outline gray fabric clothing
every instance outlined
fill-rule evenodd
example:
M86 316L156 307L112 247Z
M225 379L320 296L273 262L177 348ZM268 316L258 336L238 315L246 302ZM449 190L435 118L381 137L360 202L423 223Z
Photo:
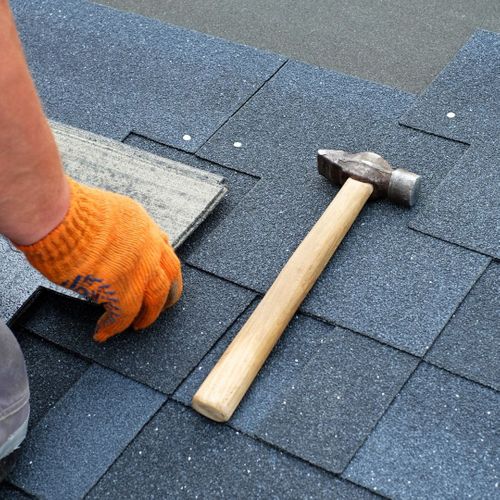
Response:
M29 388L25 362L21 349L15 337L5 324L0 319L0 459L12 452L24 438L29 416Z

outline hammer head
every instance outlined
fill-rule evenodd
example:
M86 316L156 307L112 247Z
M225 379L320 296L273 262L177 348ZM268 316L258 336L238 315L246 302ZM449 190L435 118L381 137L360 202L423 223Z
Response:
M317 158L319 173L337 185L341 186L350 177L359 181L372 184L374 189L370 199L377 199L385 197L392 201L402 205L411 207L415 204L420 186L420 176L401 168L394 169L379 155L372 152L350 153L340 150L319 150Z

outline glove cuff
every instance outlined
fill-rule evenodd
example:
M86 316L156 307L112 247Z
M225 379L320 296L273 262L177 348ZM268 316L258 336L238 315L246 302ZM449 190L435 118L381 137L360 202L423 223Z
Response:
M42 239L32 245L16 245L17 248L23 252L31 264L44 274L49 271L51 275L63 275L69 263L73 269L80 249L98 235L106 223L106 201L103 196L96 204L96 194L100 195L100 190L84 186L67 177L70 187L70 205L67 213L61 223ZM89 249L85 248L88 256Z

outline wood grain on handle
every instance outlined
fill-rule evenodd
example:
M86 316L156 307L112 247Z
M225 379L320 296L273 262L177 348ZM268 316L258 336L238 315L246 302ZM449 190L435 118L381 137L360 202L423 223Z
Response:
M373 191L373 186L349 178L334 199L290 258L255 310L202 384L193 398L192 405L195 410L213 420L221 422L229 420L293 316L323 270Z

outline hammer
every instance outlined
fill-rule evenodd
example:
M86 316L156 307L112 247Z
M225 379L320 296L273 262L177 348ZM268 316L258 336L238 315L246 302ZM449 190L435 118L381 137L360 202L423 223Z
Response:
M318 150L317 161L319 173L335 184L342 186L333 200L288 261L253 313L204 381L192 399L192 408L214 421L223 422L229 420L297 310L327 264L367 201L384 197L399 204L410 207L415 204L420 184L420 176L400 168L393 170L389 163L376 153L366 152L352 154L341 150Z

